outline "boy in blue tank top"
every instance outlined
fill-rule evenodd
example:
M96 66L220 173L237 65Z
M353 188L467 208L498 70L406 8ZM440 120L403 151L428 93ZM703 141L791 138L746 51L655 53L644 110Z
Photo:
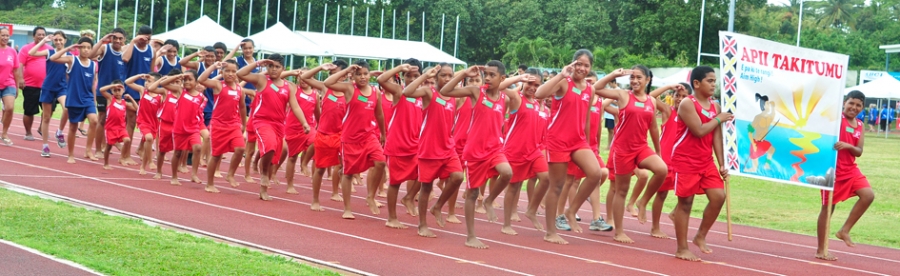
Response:
M113 80L119 79L120 80L126 79L125 70L125 63L122 58L123 47L126 40L126 34L123 28L114 28L112 32L101 38L99 42L90 49L89 57L97 61L98 70L97 77L97 87L102 87L111 84ZM102 145L105 140L105 128L106 110L107 102L105 97L96 97L96 105L98 120L98 124L92 124L88 132L88 145L94 145L96 152L102 151ZM100 159L95 157L94 150L88 149L85 154L85 157L95 161Z
M122 59L125 63L126 75L122 80L141 74L149 74L152 70L153 58L156 48L149 42L151 41L152 29L148 26L144 25L139 28L138 33L126 47L122 55ZM132 141L130 139L123 142L122 153L122 164L129 166L138 165L131 157L131 145ZM125 129L128 137L132 137L136 123L136 110L127 109L125 118L126 125ZM141 98L140 93L126 86L124 92L138 103ZM138 79L135 83L144 87L144 79Z

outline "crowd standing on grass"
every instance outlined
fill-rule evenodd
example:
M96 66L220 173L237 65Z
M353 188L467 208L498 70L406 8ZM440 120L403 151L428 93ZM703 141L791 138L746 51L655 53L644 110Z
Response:
M220 41L182 58L178 54L179 42L152 39L152 28L143 25L130 40L123 29L115 28L95 42L93 32L83 30L81 38L69 46L64 32L49 34L39 26L32 31L34 40L17 52L8 45L10 30L0 27L0 94L4 106L2 144L14 145L7 133L19 88L24 98L25 141L34 141L31 130L34 116L40 113L41 156L50 158L50 114L59 106L63 112L62 122L54 133L58 147L67 149L68 163L75 163L76 130L88 138L83 158L96 161L101 153L105 170L110 168L110 153L117 148L121 166L139 166L141 176L154 171L154 179L162 179L165 160L170 160L170 184L181 185L178 173L190 173L190 181L205 185L206 192L219 193L215 184L223 158L231 154L225 181L233 187L259 180L259 198L268 202L270 189L280 182L277 172L285 167L288 194L295 194L296 165L303 176L312 178L313 211L323 211L319 197L323 179L332 179L331 200L344 202L343 219L353 219L351 192L365 182L366 204L374 215L384 206L375 197L388 197L388 228L407 228L398 219L396 204L404 204L408 214L419 217L417 232L422 237L437 237L429 228L427 216L431 214L440 228L449 223L461 224L455 210L459 188L464 183L464 219L467 230L466 247L489 248L476 237L475 213L485 214L490 222L498 222L496 198L504 192L502 234L517 235L510 222L519 220L516 206L523 183L527 188L528 207L524 215L553 244L568 244L557 231L583 232L576 212L587 200L592 205L591 231L614 231L613 241L633 244L622 224L626 211L646 224L646 207L652 202L650 236L666 239L659 226L664 200L673 190L679 204L667 214L676 226L676 258L697 262L701 259L689 249L687 237L689 217L695 195L705 194L709 200L693 243L705 254L713 253L705 239L725 201L724 182L729 176L723 157L721 124L733 119L713 98L718 76L711 67L699 66L692 70L689 82L652 88L653 71L642 65L616 70L600 79L591 70L596 60L588 49L575 51L572 62L557 72L539 71L522 64L510 75L502 62L494 60L455 72L447 63L424 69L422 62L412 58L385 72L372 71L363 59L350 64L340 59L309 69L287 70L280 54L256 61L253 40L245 39L230 52ZM853 247L849 232L874 199L874 193L854 160L863 154L864 119L872 131L876 119L883 124L894 117L890 108L863 110L864 94L852 90L844 100L840 141L833 146L838 152L834 203L859 195L860 199L836 237ZM837 260L825 251L827 207L824 200L819 222L817 259ZM599 188L608 178L611 186L606 198L606 220L601 212ZM603 126L607 129L609 156L600 156ZM631 89L618 89L614 79L629 76ZM136 154L130 153L134 129L140 132ZM243 181L234 178L239 165L246 166ZM435 185L441 192L435 204L429 208ZM407 184L407 196L398 199L401 184ZM323 82L313 77L324 70L329 76ZM540 207L545 207L545 221L536 219ZM671 93L671 106L658 98ZM208 174L201 178L198 168L206 166ZM629 199L633 176L638 181Z

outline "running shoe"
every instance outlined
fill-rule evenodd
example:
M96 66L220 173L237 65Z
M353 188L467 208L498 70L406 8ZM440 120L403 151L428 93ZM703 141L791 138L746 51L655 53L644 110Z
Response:
M580 221L579 222L581 221L580 215L579 217L576 213L575 218L576 216L576 221Z
M605 222L605 221L602 217L590 223L589 230L594 231L602 231L607 232L613 230L613 226L612 226Z
M26 135L24 138L24 140L29 141L35 141L35 138L31 135Z
M558 230L565 231L571 231L571 228L566 219L564 215L560 215L556 217L556 221L555 226Z
M49 158L50 156L50 150L48 145L46 144L44 144L43 147L41 154L42 158L43 157Z
M12 140L11 140L8 138L4 138L0 139L1 141L2 139L3 144L7 146L12 146L13 144Z
M56 135L58 147L62 148L66 147L65 137L60 130L57 130Z

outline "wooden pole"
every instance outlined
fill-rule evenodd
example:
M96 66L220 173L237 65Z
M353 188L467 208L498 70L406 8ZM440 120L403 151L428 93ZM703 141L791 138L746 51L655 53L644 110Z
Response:
M833 206L833 199L834 191L826 191L828 194L827 207L826 222L826 226L825 230L826 234L826 238L824 242L823 256L828 256L829 244L829 238L827 238L830 234L830 224Z
M730 177L726 177L725 179L725 183L726 201L725 199L726 206L726 210L727 230L727 237L729 241L732 241L732 223L730 209Z

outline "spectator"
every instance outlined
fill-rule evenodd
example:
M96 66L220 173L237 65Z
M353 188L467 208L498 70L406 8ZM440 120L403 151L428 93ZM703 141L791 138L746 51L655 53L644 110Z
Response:
M879 132L882 131L888 132L889 130L888 126L889 126L891 121L896 121L894 108L890 108L887 104L883 104L882 109L879 110L879 117L880 121Z
M47 59L44 57L34 57L27 54L33 47L44 39L46 35L46 28L38 26L33 29L32 34L34 41L27 44L22 47L17 56L20 68L23 74L25 85L22 89L23 99L23 124L25 128L25 135L24 139L27 141L35 141L34 137L32 133L32 126L35 115L41 112L40 96L43 82L46 76L46 65ZM38 51L51 50L50 46L42 43ZM48 111L52 113L52 110Z
M91 39L92 40L94 40L95 36L95 32L91 30L85 29L87 30L83 30L80 32L80 36L85 37L87 37Z
M876 104L872 103L866 111L866 119L865 121L868 126L870 132L876 132L877 111Z
M12 142L8 137L8 130L12 119L15 100L18 92L17 87L24 87L24 81L21 69L19 65L15 49L9 45L11 30L5 26L0 26L0 98L3 104L2 121L3 129L0 138L1 142L7 146L12 146Z

